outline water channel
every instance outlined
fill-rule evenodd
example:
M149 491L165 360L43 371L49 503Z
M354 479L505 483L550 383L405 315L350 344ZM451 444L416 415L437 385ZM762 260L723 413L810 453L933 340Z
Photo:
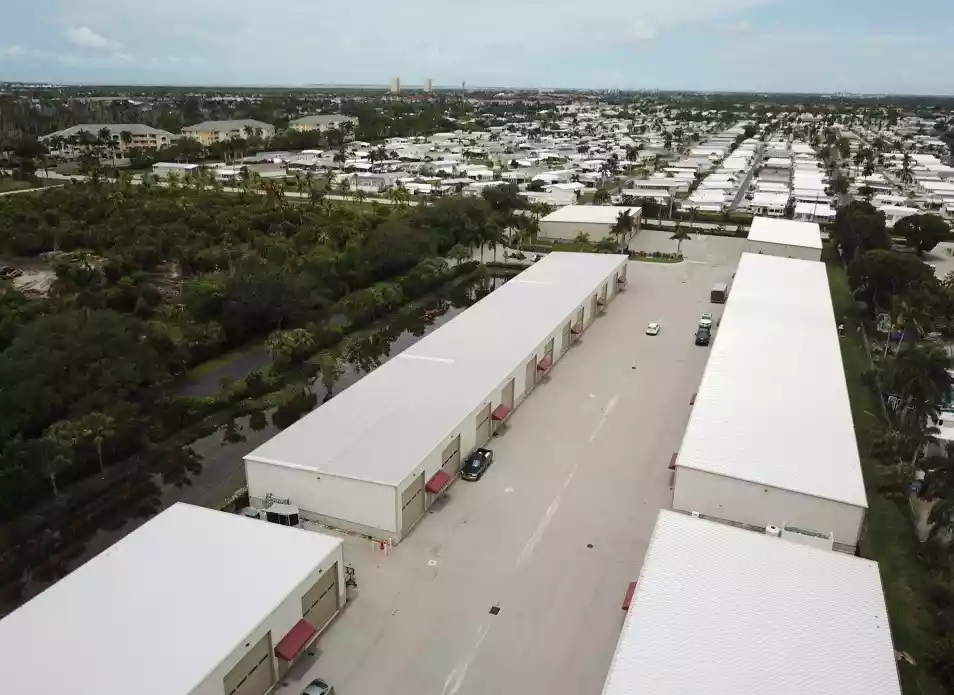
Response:
M357 343L342 359L343 373L330 390L319 379L305 384L304 389L288 406L254 411L236 417L185 447L169 453L149 467L162 473L139 473L106 494L115 499L103 501L96 519L85 519L74 526L55 530L56 540L51 551L39 554L43 559L24 569L16 583L0 586L0 616L4 615L110 546L161 511L179 501L205 506L217 506L245 484L243 456L312 409L358 381L371 371L420 340L504 283L507 278L490 276L460 285L417 308L413 313L393 321ZM223 377L237 379L269 363L265 350L251 350L185 387L182 395L208 395L214 392Z

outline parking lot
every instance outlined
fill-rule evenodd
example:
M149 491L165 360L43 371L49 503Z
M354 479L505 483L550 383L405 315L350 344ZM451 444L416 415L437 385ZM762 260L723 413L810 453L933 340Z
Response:
M637 578L657 512L671 502L669 458L678 447L710 348L694 346L693 334L700 312L722 310L708 301L712 284L730 279L743 246L740 240L698 236L682 245L689 261L677 264L630 263L628 288L586 332L489 445L497 460L478 483L457 481L403 542L386 555L373 551L371 541L346 536L345 557L355 568L358 585L343 613L284 679L277 693L298 695L309 679L319 676L333 682L339 695L471 695L491 693L546 693L550 695L599 694L625 617L620 605L629 582ZM669 250L662 232L640 232L639 244L661 244L644 250ZM644 334L647 322L661 322L662 332L653 338Z

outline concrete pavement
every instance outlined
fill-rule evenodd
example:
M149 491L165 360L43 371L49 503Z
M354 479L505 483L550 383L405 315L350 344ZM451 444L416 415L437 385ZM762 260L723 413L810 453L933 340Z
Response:
M628 271L629 285L512 416L503 434L490 441L497 461L476 484L458 481L403 542L385 555L373 551L371 542L351 536L345 538L345 558L356 568L358 587L343 613L275 690L280 695L297 695L312 677L328 678L340 695L474 695L488 693L539 693L571 695L600 692L625 617L619 606L629 582L637 578L658 510L671 504L669 457L678 447L709 351L694 345L693 334L700 312L722 310L707 302L712 283L730 280L736 248L727 246L717 257L670 265L631 262ZM652 320L663 324L659 337L645 336L645 325Z

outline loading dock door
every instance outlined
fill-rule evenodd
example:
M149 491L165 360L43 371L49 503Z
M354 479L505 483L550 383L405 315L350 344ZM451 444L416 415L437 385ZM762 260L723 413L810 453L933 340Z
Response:
M502 404L508 407L508 409L513 410L514 402L515 380L512 378L504 388L502 396Z
M598 297L595 294L590 301L590 322L596 319L598 309L597 304Z
M224 691L227 695L262 695L267 692L274 682L270 633L268 633L251 648L240 661L223 679Z
M569 347L571 332L571 328L572 322L569 322L564 326L561 341L561 354L566 352Z
M491 435L491 407L488 403L478 414L476 420L476 446L481 446L489 440Z
M402 536L407 533L417 520L423 515L425 508L424 479L423 472L402 494Z
M460 455L460 435L457 435L454 439L444 450L442 456L442 469L452 479L457 475L460 469L461 458Z
M537 381L537 371L536 367L537 361L535 354L527 364L526 368L525 383L525 395L527 395L531 392Z
M338 569L336 562L331 568L321 575L315 584L301 597L303 618L320 631L334 616L339 609L337 577Z

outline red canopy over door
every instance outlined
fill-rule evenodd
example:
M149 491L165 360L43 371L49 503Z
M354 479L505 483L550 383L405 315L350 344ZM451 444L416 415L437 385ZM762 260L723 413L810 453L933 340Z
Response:
M294 660L302 651L316 633L317 629L310 623L303 619L298 621L285 637L275 646L274 651L275 655L280 659L290 662Z
M510 413L510 409L505 405L502 404L493 410L492 414L492 418L497 421L503 421L508 417Z
M550 358L545 357L538 362L537 368L545 372L550 369L551 363Z
M427 482L425 489L432 494L438 494L450 482L450 478L449 474L442 470L440 470Z

